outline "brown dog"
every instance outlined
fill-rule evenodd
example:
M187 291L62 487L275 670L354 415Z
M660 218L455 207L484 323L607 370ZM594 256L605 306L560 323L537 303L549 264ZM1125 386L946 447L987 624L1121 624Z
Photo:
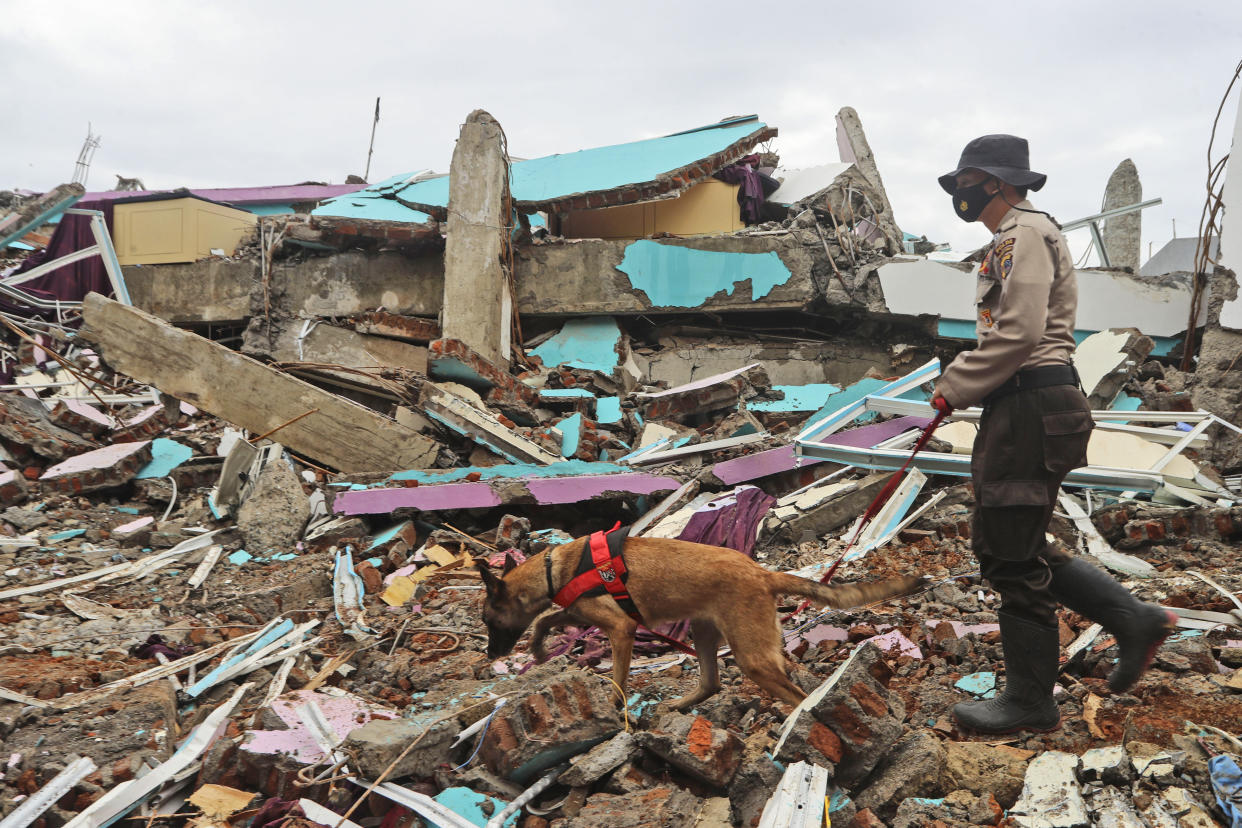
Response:
M798 576L770 571L735 550L670 539L629 538L624 543L624 559L630 575L625 585L647 626L689 619L700 670L700 685L697 691L673 702L673 709L687 710L720 690L716 653L723 636L743 673L776 698L795 705L807 695L787 677L776 600L780 594L803 596L818 604L838 608L862 605L914 592L924 583L921 577L902 577L862 584L824 585ZM539 663L547 659L542 640L552 628L567 624L596 625L607 634L613 651L613 678L624 693L637 624L609 594L581 598L565 609L543 615L553 604L551 596L573 578L584 538L540 552L497 578L483 561L477 562L486 590L483 617L489 633L488 654L493 660L509 653L531 623L535 621L529 650ZM552 555L550 593L544 558Z

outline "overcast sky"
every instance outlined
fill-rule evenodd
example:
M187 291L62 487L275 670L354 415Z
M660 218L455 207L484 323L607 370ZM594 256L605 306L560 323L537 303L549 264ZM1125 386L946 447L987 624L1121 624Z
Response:
M934 178L954 166L964 142L980 134L1005 131L1030 138L1032 166L1050 176L1035 204L1065 221L1098 211L1107 176L1123 158L1134 159L1147 197L1162 196L1165 203L1144 212L1144 256L1173 235L1194 235L1204 200L1207 144L1215 111L1242 52L1242 4L1233 0L1178 4L1148 0L925 3L563 2L282 2L6 1L0 37L0 72L8 92L0 141L0 188L45 189L70 179L88 122L101 137L87 188L112 189L116 174L140 178L150 188L270 185L315 180L337 183L364 170L375 96L383 98L370 180L428 167L446 171L460 123L471 109L487 108L504 126L513 155L530 157L655 136L750 112L781 130L773 146L790 167L837 161L833 115L846 104L859 111L901 228L967 250L987 241L986 229L957 221ZM1235 88L1218 129L1217 154L1227 151L1238 106Z

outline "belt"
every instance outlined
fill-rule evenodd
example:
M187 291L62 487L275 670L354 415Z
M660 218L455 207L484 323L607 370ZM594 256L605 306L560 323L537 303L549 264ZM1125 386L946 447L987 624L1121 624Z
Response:
M982 403L986 406L1012 394L1027 390L1060 385L1081 385L1078 373L1073 365L1049 365L1020 370L994 390L983 398Z

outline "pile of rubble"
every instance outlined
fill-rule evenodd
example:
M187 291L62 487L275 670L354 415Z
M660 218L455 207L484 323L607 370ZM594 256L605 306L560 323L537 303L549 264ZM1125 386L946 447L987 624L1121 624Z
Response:
M696 662L654 640L640 640L624 705L605 674L611 654L598 631L568 627L553 640L551 662L537 666L524 650L494 663L486 657L477 560L499 566L622 520L643 536L688 538L732 547L772 568L815 574L838 556L854 521L889 475L798 455L794 447L905 445L927 418L865 411L867 403L926 393L927 367L900 378L863 379L853 395L815 401L829 413L805 413L770 382L759 363L671 388L641 383L630 367L646 355L613 325L606 332L614 370L589 369L602 322L573 322L531 347L529 368L499 371L461 344L432 338L426 372L390 369L367 376L401 397L395 420L111 300L89 296L82 333L22 340L14 389L0 394L0 436L5 452L0 570L0 734L4 747L0 807L17 826L103 825L137 808L141 819L268 823L292 818L328 825L812 825L828 811L837 825L1054 824L1209 825L1218 820L1212 756L1239 750L1232 732L1242 720L1242 612L1233 560L1242 514L1189 458L1175 490L1205 502L1168 505L1097 493L1088 521L1057 518L1056 535L1130 578L1139 595L1178 610L1185 629L1162 647L1152 671L1129 694L1110 695L1104 681L1116 651L1109 637L1072 612L1063 614L1062 730L992 744L957 732L946 711L960 697L995 693L1000 656L994 594L978 581L969 547L969 486L926 474L910 499L835 576L844 582L918 571L932 580L925 593L879 606L794 616L784 626L791 677L811 695L797 710L767 698L726 659L721 692L684 714L665 705L697 684ZM339 329L410 329L414 323L376 312ZM952 430L932 454L952 454ZM412 458L410 471L375 474Z
M1084 617L1061 614L1060 730L987 743L956 730L948 708L1003 685L996 595L979 578L971 548L969 465L977 408L942 424L874 521L859 521L933 417L927 397L942 365L973 336L968 267L900 255L938 251L898 229L856 113L841 110L842 163L787 171L765 144L777 133L751 115L646 141L524 161L509 158L500 126L481 110L465 119L450 175L403 174L370 186L304 185L229 191L240 206L285 198L291 215L259 218L187 190L141 197L144 210L187 198L232 217L228 246L154 261L163 247L134 233L122 263L107 244L75 252L63 227L108 239L107 214L133 195L99 194L45 239L46 220L84 196L80 185L0 200L5 236L79 261L0 273L0 791L0 828L97 828L134 821L205 826L560 826L1238 825L1242 701L1242 585L1235 554L1242 533L1241 336L1223 324L1235 279L1223 269L1213 279L1195 373L1172 367L1186 341L1167 308L1190 297L1190 281L1107 270L1081 274L1083 339L1075 360L1096 416L1087 466L1068 476L1051 533L1178 616L1180 629L1129 693L1107 690L1116 642ZM918 573L928 580L919 594L845 611L780 607L788 673L809 697L795 709L764 694L723 650L722 690L684 713L668 704L699 685L697 660L640 630L625 696L612 680L608 639L595 627L555 629L538 664L524 643L500 660L488 658L483 575L618 523L636 538L674 538L730 548L770 569L850 583ZM49 274L78 273L90 253L100 269L47 296ZM655 632L685 640L676 624Z

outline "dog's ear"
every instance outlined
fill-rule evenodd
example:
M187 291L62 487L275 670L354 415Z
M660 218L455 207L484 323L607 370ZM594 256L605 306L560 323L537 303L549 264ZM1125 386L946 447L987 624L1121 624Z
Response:
M510 553L506 553L505 562L502 571L502 575L506 575L518 565L516 558Z
M479 559L474 562L480 574L488 596L497 594L504 588L504 582L493 574L486 560L484 559Z

